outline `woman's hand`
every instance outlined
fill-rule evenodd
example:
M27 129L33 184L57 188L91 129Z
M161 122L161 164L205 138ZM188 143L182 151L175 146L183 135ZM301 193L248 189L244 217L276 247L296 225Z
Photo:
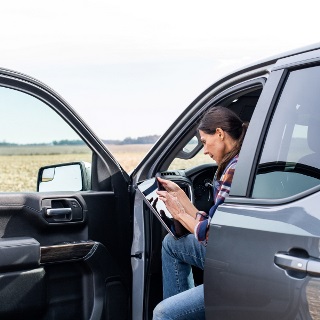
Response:
M168 192L174 194L172 193L177 193L181 190L182 192L182 190L177 184L172 181L160 178L161 177L157 177L158 180L165 189Z
M192 203L186 194L177 184L172 181L156 177L163 186L168 194L177 199L177 201L184 209L184 211L192 217L195 218L198 211L197 209ZM160 196L162 192L166 192L164 191L156 191L159 196L160 200L162 200Z
M169 211L174 219L179 220L177 221L181 220L181 217L186 214L185 210L181 204L176 197L170 194L169 192L165 191L160 191L158 192L159 198L159 200L163 201L166 207Z
M166 191L158 191L159 199L159 200L163 201L166 207L169 211L174 219L178 221L191 233L193 233L196 225L197 225L198 221L194 219L191 215L186 212L184 206L179 202L178 198Z

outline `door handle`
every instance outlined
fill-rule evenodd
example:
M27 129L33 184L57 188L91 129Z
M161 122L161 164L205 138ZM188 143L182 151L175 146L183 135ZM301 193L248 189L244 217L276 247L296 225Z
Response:
M42 209L42 213L46 221L50 223L60 223L75 222L79 222L83 221L84 215L83 209L77 199L73 198L52 198L50 199L43 199L41 203Z
M71 208L48 208L46 211L45 215L49 217L65 215L73 213Z
M276 255L275 253L274 263L279 267L288 271L292 270L293 271L303 272L307 273L312 276L320 276L320 260L311 257L307 258L302 258L282 253L277 253Z
M308 259L296 257L281 253L276 253L275 256L274 261L276 265L283 269L288 270L303 271L307 272L307 267Z

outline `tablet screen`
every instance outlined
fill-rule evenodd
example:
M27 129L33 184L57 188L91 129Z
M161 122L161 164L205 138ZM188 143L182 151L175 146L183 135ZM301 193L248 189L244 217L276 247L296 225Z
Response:
M145 201L151 210L157 217L169 233L177 239L189 233L189 231L182 226L180 222L176 221L172 216L162 201L158 199L158 196L156 192L158 189L157 183L155 178L151 178L142 182L138 184L138 189L144 197Z

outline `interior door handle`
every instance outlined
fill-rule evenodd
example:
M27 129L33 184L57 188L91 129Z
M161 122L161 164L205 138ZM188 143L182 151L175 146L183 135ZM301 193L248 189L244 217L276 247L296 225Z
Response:
M289 271L290 270L294 271L305 272L311 275L312 276L320 276L320 260L311 257L309 258L303 258L297 257L290 255L281 253L277 253L276 255L275 253L274 263L281 268Z
M65 215L70 214L72 213L72 209L70 208L48 208L46 211L46 216L50 217L57 216Z
M79 222L83 221L84 216L84 212L82 207L80 203L77 199L73 198L50 198L48 199L43 199L41 203L42 209L42 213L46 221L50 223L62 223L75 222Z

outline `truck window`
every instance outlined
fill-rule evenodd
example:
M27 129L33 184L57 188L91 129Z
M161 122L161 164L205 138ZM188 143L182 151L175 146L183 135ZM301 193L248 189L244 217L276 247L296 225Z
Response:
M292 71L288 77L280 97L273 116L264 145L253 188L252 198L265 198L274 199L285 198L299 193L312 188L320 184L320 143L319 139L320 127L320 92L319 88L320 74L320 67L316 66L300 70Z

